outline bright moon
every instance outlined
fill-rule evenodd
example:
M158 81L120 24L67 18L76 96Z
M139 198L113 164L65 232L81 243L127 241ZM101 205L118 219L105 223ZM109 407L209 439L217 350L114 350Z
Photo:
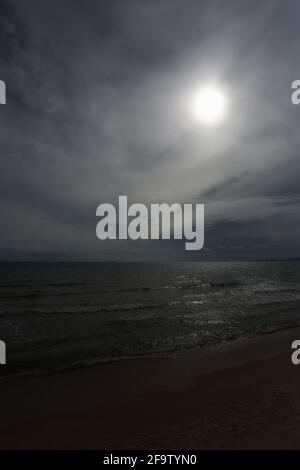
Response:
M216 87L212 86L206 86L197 91L191 98L191 107L193 116L196 120L201 122L206 125L211 126L217 125L225 118L227 101L225 96L223 92Z

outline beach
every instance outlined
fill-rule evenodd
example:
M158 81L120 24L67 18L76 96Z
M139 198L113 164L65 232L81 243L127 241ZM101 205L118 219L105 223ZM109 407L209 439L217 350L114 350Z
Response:
M289 463L288 452L234 452L241 450L300 450L300 206L299 171L300 73L298 48L300 1L239 0L113 0L37 1L0 0L0 195L0 463L62 464L147 465L224 463L226 453L235 464Z
M0 385L1 404L0 449L109 449L127 450L144 449L148 450L215 449L300 449L300 407L298 396L300 381L300 369L291 363L291 342L300 337L300 329L294 329L258 338L223 349L217 352L200 355L185 354L176 358L141 359L118 361L79 369L53 373L41 376L31 376L2 379Z

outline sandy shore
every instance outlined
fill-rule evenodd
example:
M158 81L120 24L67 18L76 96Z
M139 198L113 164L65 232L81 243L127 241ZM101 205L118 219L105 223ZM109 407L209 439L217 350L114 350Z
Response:
M300 449L300 404L298 397L300 386L300 366L296 367L291 364L291 341L300 338L300 330L294 330L271 335L204 356L187 356L174 359L132 360L101 365L84 369L38 377L26 377L0 381L1 416L0 425L0 449L6 449L225 449Z

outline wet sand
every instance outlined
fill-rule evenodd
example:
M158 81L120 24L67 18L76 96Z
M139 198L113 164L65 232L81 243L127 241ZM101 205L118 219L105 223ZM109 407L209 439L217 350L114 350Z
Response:
M291 342L300 337L300 330L294 330L270 335L211 354L182 356L174 359L168 358L132 360L99 365L80 370L56 373L37 377L24 377L0 380L1 417L0 424L0 449L122 449L126 450L143 449L149 450L170 449L300 449L300 402L298 398L300 387L300 368L291 364Z

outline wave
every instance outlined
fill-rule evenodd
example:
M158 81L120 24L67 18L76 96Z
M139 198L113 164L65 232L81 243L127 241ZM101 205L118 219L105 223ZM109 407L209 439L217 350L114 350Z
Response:
M235 281L230 281L228 282L211 282L208 284L212 287L217 288L228 288L241 286L242 284Z
M129 311L148 310L160 309L169 307L174 303L170 302L163 303L140 303L120 304L116 304L104 306L98 306L94 309L88 305L76 310L76 305L69 310L60 309L56 311L50 310L43 311L39 310L23 310L17 313L12 314L15 315L25 315L23 316L32 315L46 316L55 315L61 316L64 315L89 315L105 313L125 312ZM7 317L7 314L3 313L0 313L0 316Z

